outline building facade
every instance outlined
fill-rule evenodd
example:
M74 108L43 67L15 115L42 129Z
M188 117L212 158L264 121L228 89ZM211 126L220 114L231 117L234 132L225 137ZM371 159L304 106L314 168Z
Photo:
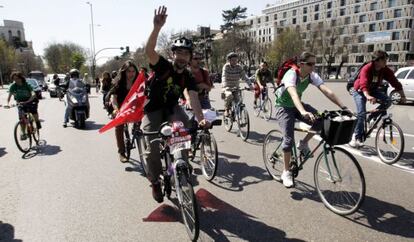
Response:
M268 47L286 27L298 30L304 43L305 48L318 54L317 60L320 65L327 65L321 55L323 47L330 46L333 53L331 60L333 71L342 64L341 74L351 73L364 62L370 60L370 53L381 48L390 54L389 65L395 68L413 64L414 56L414 28L413 24L414 10L414 0L284 0L268 6L262 11L262 15L246 19L240 22L250 27L246 30L247 36L255 39L261 46Z
M25 37L25 33L23 23L19 21L7 20L3 20L4 24L0 26L0 38L2 38L9 42L13 42L13 37L18 37L21 42L26 41Z

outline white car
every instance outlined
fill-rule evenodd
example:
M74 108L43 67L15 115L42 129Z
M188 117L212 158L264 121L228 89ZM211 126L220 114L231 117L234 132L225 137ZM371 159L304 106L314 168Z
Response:
M49 90L50 97L57 97L56 87L53 81L53 74L48 74L46 78L46 82L48 87L48 92ZM60 83L61 83L65 80L63 79L67 76L64 74L58 74L59 80L60 78Z
M396 78L401 82L407 101L414 101L414 66L410 66L412 67L405 67L398 69L395 73ZM390 85L387 92L391 99L394 104L399 104L400 102L401 97L399 93L395 91L393 87L391 86Z

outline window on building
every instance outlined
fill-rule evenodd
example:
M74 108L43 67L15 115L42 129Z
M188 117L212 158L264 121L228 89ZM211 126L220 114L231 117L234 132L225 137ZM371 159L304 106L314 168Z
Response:
M345 28L343 27L341 27L337 30L339 30L339 34L342 35L345 33Z
M264 36L263 38L262 36L262 42L264 43L266 41Z
M306 29L309 30L311 29L311 24L307 24Z
M368 45L368 52L373 52L374 50L374 45L372 44L373 45Z
M304 23L307 22L307 16L303 16L303 21Z
M285 26L286 24L286 20L281 20L280 22L280 26Z
M389 54L389 62L398 62L399 61L399 57L398 54Z
M402 16L402 10L400 9L395 9L394 12L394 18L398 18Z
M331 25L332 27L336 26L336 22L337 24L336 19L334 19L331 21Z
M358 43L363 43L365 39L365 35L362 35L358 36Z
M21 41L21 31L19 29L17 32L17 35Z
M283 12L283 18L286 18L287 17L287 13L285 12Z
M400 33L398 32L393 32L392 35L392 40L399 40L400 38Z
M397 6L396 1L397 0L389 0L388 2L388 4L389 2L388 7L393 7Z
M340 6L345 6L346 4L346 0L340 0Z
M392 49L392 44L390 43L386 44L384 46L385 51L391 51Z
M268 31L269 34L271 34L271 28L269 28Z
M344 37L343 42L344 40L344 44L349 44L350 42L350 37Z
M292 16L296 16L297 12L296 8L295 10L292 11Z
M332 12L330 11L328 11L326 16L328 17L326 18L331 18L331 16Z
M308 11L307 7L304 7L303 10L303 14L307 14L307 9Z
M383 20L384 19L384 15L383 12L379 12L377 13L376 14L376 20Z
M258 25L259 24L261 23L261 19L259 17L257 20Z
M360 0L355 0L355 3L360 3L362 1Z
M359 63L363 63L364 61L364 56L362 55L358 56L356 56L356 62Z
M375 29L376 25L375 23L371 24L369 26L369 32L374 32L376 28Z
M366 22L367 18L367 16L365 15L360 15L359 17L359 21L360 23L365 22Z
M269 42L273 41L271 40L271 36L267 37L269 38Z
M296 24L296 18L293 18L292 20L292 24Z
M410 51L410 42L406 42L405 44L404 42L404 50L406 51Z
M394 21L391 21L387 22L387 30L392 30L394 27Z
M346 10L347 9L343 8L341 9L340 10L340 16L344 16L346 14Z
M331 9L332 7L332 2L328 2L327 5L327 9Z
M376 2L374 2L370 4L370 10L373 11L378 9L378 3Z
M350 17L346 17L344 23L346 24L350 24L351 17L350 19Z
M353 53L358 53L358 46L357 45L353 45L351 51Z
M253 20L250 20L250 25L253 25Z
M314 20L319 20L319 13L315 13L314 18Z
M319 4L316 4L314 7L314 11L317 12L319 11Z
M265 16L265 21L268 22L269 20L269 16Z
M354 13L358 13L362 10L359 9L361 9L360 5L356 5L354 8Z
M259 32L259 37L261 35L262 31L260 29Z
M353 32L354 34L358 33L359 27L358 25L354 25L353 28Z
M277 14L274 14L274 20L277 20Z
M412 28L413 24L412 26L413 20L411 19L407 19L406 22L406 28Z

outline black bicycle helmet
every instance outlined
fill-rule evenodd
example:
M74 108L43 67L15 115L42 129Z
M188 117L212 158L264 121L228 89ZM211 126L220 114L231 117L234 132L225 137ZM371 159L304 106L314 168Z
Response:
M191 53L193 50L193 42L185 37L181 37L181 38L176 39L173 43L171 47L171 50L174 51L179 48L186 49L188 49Z
M238 54L234 52L229 52L231 53L227 54L227 60L231 60L229 59L236 57L237 59L238 55Z

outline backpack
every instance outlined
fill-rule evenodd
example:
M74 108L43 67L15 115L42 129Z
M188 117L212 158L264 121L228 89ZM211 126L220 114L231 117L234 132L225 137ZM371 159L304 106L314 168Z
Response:
M297 57L293 57L283 62L281 66L278 68L277 73L277 78L276 85L279 87L285 85L281 83L284 75L285 75L287 71L293 68L294 71L295 69L296 74L299 75L299 67L297 61L298 63L298 59Z
M348 79L346 87L347 90L352 96L354 91L353 87L356 80L357 80L362 68L366 65L372 62L364 62L350 78Z

